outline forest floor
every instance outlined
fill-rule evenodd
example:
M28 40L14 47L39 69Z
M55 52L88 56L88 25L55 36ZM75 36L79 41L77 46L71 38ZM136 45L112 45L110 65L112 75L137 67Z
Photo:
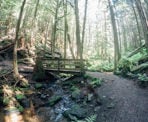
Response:
M94 99L90 100L92 101L86 105L84 105L84 108L88 106L89 106L88 110L90 110L89 112L97 115L97 119L96 122L148 122L148 88L140 88L135 81L127 79L114 75L111 73L88 72L86 72L86 73L86 74L92 77L96 78L103 79L104 82L102 83L101 87L97 87L96 90L101 100L102 105L95 105L93 101ZM62 100L52 107L45 104L45 106L37 107L36 113L42 118L46 119L46 120L42 122L71 122L71 121L64 118L63 119L61 118L62 114L61 113L66 110L74 104L76 104L77 99L75 101L71 99L71 91L69 91L70 86L66 86L61 83L63 82L59 82L50 84L50 82L45 82L47 83L43 83L43 87L40 89L38 89L36 93L27 97L34 99L33 103L34 102L36 106L40 106L39 104L45 103L49 100L48 97L53 94L57 94L61 96L62 96ZM10 61L5 61L0 63L1 67L0 66L0 70L3 69L12 68L12 62ZM31 70L33 69L24 65L20 65L20 70ZM84 99L79 101L81 104L85 98ZM82 79L77 78L81 81ZM51 91L53 92L55 93L51 93ZM75 98L78 99L80 98Z
M131 80L116 76L111 73L104 73L92 72L88 72L88 74L94 77L100 78L104 79L105 82L104 83L99 89L98 87L98 92L100 96L103 96L104 100L103 104L102 105L98 111L98 115L97 120L96 122L148 122L148 89L146 88L141 88L132 80Z

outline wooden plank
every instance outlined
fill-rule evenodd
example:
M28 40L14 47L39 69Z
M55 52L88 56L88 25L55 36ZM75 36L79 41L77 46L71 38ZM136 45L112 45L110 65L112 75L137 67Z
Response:
M61 70L55 69L45 69L45 71L54 72L67 73L68 73L72 74L70 73L75 74L81 73L81 71L79 70L74 70L66 69L68 70L64 69L59 69Z

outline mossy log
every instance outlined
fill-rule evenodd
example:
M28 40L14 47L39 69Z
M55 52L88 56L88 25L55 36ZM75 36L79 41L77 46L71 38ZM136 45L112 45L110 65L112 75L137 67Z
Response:
M138 67L134 67L131 71L133 73L138 73L144 70L148 69L148 62L144 63L141 63L143 64L136 66Z

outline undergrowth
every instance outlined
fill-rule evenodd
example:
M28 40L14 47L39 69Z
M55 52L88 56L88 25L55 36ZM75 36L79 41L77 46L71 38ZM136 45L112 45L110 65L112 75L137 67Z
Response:
M93 115L92 115L88 117L87 116L84 120L80 120L72 121L73 122L96 122L97 115L95 114Z

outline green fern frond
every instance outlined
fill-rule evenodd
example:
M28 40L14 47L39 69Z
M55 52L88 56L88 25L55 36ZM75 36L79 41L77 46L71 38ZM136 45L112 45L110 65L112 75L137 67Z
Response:
M79 120L76 122L95 122L97 117L97 115L95 114L93 115L92 115L88 117L83 120Z

